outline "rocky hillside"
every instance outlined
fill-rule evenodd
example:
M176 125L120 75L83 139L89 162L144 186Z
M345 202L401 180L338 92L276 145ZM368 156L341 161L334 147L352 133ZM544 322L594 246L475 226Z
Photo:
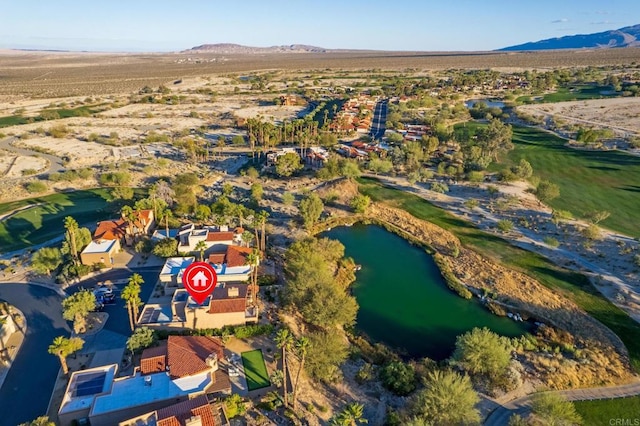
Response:
M218 43L216 44L205 44L183 51L183 53L204 53L227 54L257 54L280 53L323 53L328 50L320 47L299 44L265 47L255 47L229 43Z
M601 48L636 47L640 47L640 24L636 25L598 33L573 35L549 39L512 46L499 49L501 51L524 51L541 50L564 49Z

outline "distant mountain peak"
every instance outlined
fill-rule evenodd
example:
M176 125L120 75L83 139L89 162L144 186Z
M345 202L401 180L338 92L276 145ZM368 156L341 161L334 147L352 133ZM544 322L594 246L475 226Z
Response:
M181 52L184 53L199 53L236 54L254 54L277 53L323 53L327 51L327 49L321 47L299 44L264 47L254 47L231 43L217 43L213 44L203 44Z
M532 42L507 47L497 50L502 51L521 51L542 50L565 49L579 49L588 48L593 49L608 48L631 47L640 47L640 24L627 27L596 33L571 35Z

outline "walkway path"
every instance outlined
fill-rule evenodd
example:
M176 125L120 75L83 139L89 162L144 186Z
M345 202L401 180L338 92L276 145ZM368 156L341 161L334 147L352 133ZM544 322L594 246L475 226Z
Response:
M591 388L557 391L552 392L561 395L569 401L594 400L619 398L640 395L640 379L630 384L608 387ZM534 395L527 395L499 406L489 415L484 423L485 426L498 426L507 425L511 415L518 414L524 417L530 412Z
M16 147L12 145L18 138L14 136L3 139L0 142L0 148L5 150L10 151L19 155L28 156L38 156L47 160L49 164L48 173L58 172L63 172L66 168L63 164L62 159L56 156L27 149Z

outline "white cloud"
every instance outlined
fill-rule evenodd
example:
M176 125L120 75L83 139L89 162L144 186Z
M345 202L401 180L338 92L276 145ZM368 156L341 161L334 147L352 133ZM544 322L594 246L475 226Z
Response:
M604 25L613 24L613 22L608 20L603 20L605 21L590 22L590 25Z
M551 21L551 23L555 24L560 23L564 23L569 21L569 19L567 18L563 18L559 19Z

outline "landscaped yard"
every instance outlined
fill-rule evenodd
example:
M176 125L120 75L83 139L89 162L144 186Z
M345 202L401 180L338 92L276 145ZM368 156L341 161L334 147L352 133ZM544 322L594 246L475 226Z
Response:
M88 190L56 194L13 202L0 205L0 215L31 205L41 204L24 210L0 221L0 252L9 252L21 249L44 242L62 235L64 217L73 216L80 225L89 224L111 217L116 213L117 207L108 202L111 198L108 189L94 189Z
M634 396L636 397L620 398L609 400L579 401L573 402L577 411L582 417L584 425L601 425L630 424L628 425L640 424L640 396ZM623 418L628 423L622 423Z
M410 193L385 187L375 180L362 178L359 180L361 192L369 196L375 201L382 201L406 211L416 217L433 223L454 233L465 246L472 248L485 257L494 259L506 266L527 274L546 286L563 294L611 329L621 338L629 351L631 361L637 371L640 371L640 326L623 311L604 298L590 283L586 276L559 267L543 256L518 248L501 238L482 231L469 222L458 218L421 198Z
M270 382L265 363L261 349L256 349L256 350L244 352L241 355L249 391L263 388L269 386Z

